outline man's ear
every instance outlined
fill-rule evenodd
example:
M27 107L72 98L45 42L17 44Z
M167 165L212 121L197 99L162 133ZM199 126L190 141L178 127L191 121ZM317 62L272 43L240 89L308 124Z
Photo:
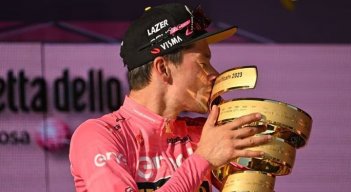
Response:
M170 83L172 78L171 77L171 72L169 66L170 63L166 60L165 59L165 58L161 56L154 58L153 67L154 69L160 78L166 82Z

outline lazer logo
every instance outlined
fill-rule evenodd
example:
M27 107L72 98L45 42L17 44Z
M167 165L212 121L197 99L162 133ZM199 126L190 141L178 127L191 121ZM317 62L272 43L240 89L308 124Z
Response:
M168 20L166 19L162 21L158 23L157 23L149 29L147 29L148 36L150 36L164 28L168 26Z
M106 165L108 161L115 161L119 164L124 163L122 164L127 164L127 162L123 154L119 153L117 154L113 152L106 152L106 154L97 154L94 158L94 164L98 167L102 167Z

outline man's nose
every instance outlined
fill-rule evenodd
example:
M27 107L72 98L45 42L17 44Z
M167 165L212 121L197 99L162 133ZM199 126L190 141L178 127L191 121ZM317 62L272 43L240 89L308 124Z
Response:
M213 85L215 81L215 80L219 74L217 70L211 66L210 72L209 75L209 80L210 80Z

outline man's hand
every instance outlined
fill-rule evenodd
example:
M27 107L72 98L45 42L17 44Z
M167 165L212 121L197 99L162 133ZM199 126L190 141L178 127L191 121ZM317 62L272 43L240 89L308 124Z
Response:
M246 125L261 119L261 115L259 113L255 113L243 116L223 125L219 126L215 126L219 114L219 110L218 106L214 105L203 128L199 144L197 150L194 152L207 160L208 160L212 167L213 168L217 168L225 164L238 157L259 157L264 155L264 153L259 151L255 151L245 150L244 148L260 145L268 142L272 139L270 135L263 135L258 137L254 135L265 130L264 128L253 127L249 127L239 128Z

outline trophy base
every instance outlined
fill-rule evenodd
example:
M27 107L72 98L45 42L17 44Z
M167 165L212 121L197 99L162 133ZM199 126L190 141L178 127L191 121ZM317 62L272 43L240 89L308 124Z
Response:
M225 179L223 188L220 192L274 192L275 178L275 176L261 172L257 171L243 171L241 172L237 172L230 175Z

